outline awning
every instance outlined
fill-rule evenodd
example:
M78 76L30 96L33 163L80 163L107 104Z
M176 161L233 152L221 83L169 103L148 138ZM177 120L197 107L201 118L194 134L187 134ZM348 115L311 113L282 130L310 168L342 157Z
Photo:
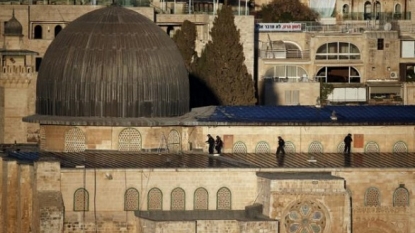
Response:
M393 93L400 94L401 92L401 87L399 86L373 86L369 88L369 93L374 94L386 94Z

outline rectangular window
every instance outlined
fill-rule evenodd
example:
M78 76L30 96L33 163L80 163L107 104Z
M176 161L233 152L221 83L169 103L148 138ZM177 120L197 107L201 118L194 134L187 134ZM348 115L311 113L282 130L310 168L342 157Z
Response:
M299 100L299 90L286 90L285 93L285 105L298 105L300 103Z
M384 48L384 39L382 38L378 38L377 43L377 49L379 50L383 50Z
M401 52L402 55L400 56L403 58L414 58L415 56L415 41L402 41Z
M36 57L35 62L35 67L36 65L35 70L37 73L39 71L42 60L42 58L40 57Z

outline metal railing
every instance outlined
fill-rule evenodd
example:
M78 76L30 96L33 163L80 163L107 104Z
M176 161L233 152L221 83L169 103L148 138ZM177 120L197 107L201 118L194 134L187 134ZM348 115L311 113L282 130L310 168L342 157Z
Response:
M309 59L310 57L310 52L309 50L289 49L286 50L282 49L260 49L259 52L260 58L267 59Z
M402 13L388 12L371 13L359 12L354 12L352 13L342 13L342 19L345 20L379 20L383 21L398 20L411 20L411 12Z

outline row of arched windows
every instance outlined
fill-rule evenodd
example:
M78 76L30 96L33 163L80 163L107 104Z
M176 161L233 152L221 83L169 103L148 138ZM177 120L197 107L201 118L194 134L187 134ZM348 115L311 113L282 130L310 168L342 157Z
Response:
M256 144L255 153L270 153L275 151L271 150L270 145L266 141L261 141ZM309 144L308 153L324 153L323 143L316 141ZM376 142L370 141L365 144L364 151L366 153L376 153L380 152L380 147ZM404 153L408 152L408 148L406 143L402 141L398 141L393 145L392 152L397 153ZM248 153L247 148L244 142L238 141L233 146L233 153ZM296 153L296 148L293 142L289 141L285 141L285 153ZM344 150L344 146L345 146L344 142L340 142L337 147L337 152L341 154Z
M393 196L393 206L396 207L404 207L409 206L409 191L405 188L404 184L402 184L394 191ZM370 206L377 207L381 206L381 194L378 188L374 187L371 187L366 190L364 198L364 205L366 206Z
M140 209L140 198L139 191L135 188L129 188L125 191L124 198L124 211L134 211ZM89 211L89 192L84 188L79 188L74 192L73 211ZM209 206L209 197L208 192L205 188L201 187L195 190L193 194L193 210L208 210ZM171 191L170 196L171 201L170 204L170 210L186 210L186 193L182 188L178 187ZM147 210L163 210L163 192L158 188L152 188L147 194ZM221 187L216 194L216 209L221 210L231 210L231 191L226 187Z
M33 30L33 39L43 39L43 32L44 28L40 25L36 25ZM63 29L61 25L57 25L53 28L54 34L55 38L56 37L62 29ZM50 27L50 26L45 26L48 31L49 33Z
M131 128L126 128L121 131L118 136L118 151L142 151L142 137L140 133L137 129ZM78 152L83 151L87 148L85 143L86 139L84 132L79 128L75 127L68 130L65 134L65 152ZM160 149L164 150L168 150L170 152L177 152L181 151L181 137L178 131L173 129L169 133L168 137L166 139L163 134L160 139Z

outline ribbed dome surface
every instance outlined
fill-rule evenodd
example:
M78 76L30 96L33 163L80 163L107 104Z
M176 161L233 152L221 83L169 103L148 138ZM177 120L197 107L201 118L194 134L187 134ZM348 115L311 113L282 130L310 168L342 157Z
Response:
M13 10L13 15L11 19L10 20L6 22L4 29L4 35L9 36L22 36L23 34L23 29L21 23L16 19L14 15L14 11Z
M181 55L172 39L154 23L145 17L131 10L116 6L110 6L93 11L84 15L67 25L50 45L45 54L38 74L37 87L36 113L42 115L86 117L169 117L183 115L189 111L189 87L188 74Z

